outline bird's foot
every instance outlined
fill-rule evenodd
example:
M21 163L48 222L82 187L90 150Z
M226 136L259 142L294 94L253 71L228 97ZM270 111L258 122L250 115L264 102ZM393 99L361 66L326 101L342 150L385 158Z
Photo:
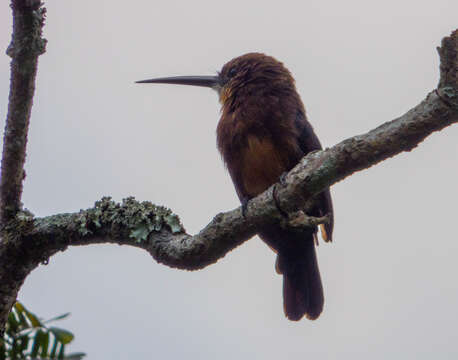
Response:
M304 211L300 210L296 212L289 215L288 225L294 227L298 228L305 227L314 227L325 224L329 223L330 219L328 215L320 217L311 216L307 215Z

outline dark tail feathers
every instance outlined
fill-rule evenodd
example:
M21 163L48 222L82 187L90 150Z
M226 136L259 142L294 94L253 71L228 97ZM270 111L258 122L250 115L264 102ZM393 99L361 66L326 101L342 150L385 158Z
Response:
M280 253L277 259L277 271L283 275L283 290L284 310L285 314L288 319L298 321L305 315L309 319L313 320L318 318L323 309L324 299L322 283L318 267L315 249L315 245L313 239L302 239L302 245L294 254Z

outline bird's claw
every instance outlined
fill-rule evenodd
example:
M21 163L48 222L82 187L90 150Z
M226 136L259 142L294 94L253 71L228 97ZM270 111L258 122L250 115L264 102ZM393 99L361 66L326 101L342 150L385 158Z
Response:
M280 176L279 179L279 183L283 186L287 185L286 184L286 178L288 173L287 172L283 172Z
M241 209L243 218L245 219L246 217L248 207L249 199L244 199L242 200Z

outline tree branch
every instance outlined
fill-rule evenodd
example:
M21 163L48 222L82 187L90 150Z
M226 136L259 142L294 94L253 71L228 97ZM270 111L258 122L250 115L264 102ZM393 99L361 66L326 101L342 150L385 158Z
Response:
M331 148L309 154L285 177L283 182L276 184L254 199L250 200L244 218L240 208L217 215L204 229L194 236L185 233L177 217L167 210L147 202L139 203L132 198L127 199L121 204L117 204L107 197L96 203L95 207L78 213L58 215L38 219L28 218L13 226L27 229L22 233L21 243L27 244L22 251L37 265L54 254L70 245L85 245L97 243L116 243L122 245L131 245L145 249L159 262L175 268L191 270L200 269L215 262L225 254L251 237L264 225L284 221L283 216L276 206L294 215L297 211L308 207L313 196L346 177L404 151L410 151L429 135L458 121L458 111L451 108L433 90L423 102L399 118L383 125L365 134L349 138ZM323 222L327 219L315 218L306 220L315 223ZM273 195L275 187L275 199Z
M41 37L46 12L39 0L13 0L11 4L13 15L13 29L12 40L7 50L7 54L12 57L11 66L11 78L8 111L5 128L1 168L0 191L0 250L2 254L0 274L0 336L2 336L5 322L9 311L16 298L17 293L21 284L33 267L25 271L24 266L20 266L18 270L11 273L7 271L17 263L20 263L20 257L14 257L9 247L4 244L8 235L4 230L7 223L14 219L21 207L22 183L25 176L24 167L26 152L27 134L33 99L38 58L45 50L46 40ZM11 281L11 276L15 276L15 281ZM12 229L13 235L16 229Z
M404 151L410 151L428 136L458 121L457 91L458 87L458 30L449 37L444 38L439 52L441 60L441 76L438 89L431 92L424 101L401 117L386 123L367 133L350 138L328 149L308 154L283 180L281 184L276 184L249 202L244 217L240 208L218 215L200 232L193 236L186 234L177 216L172 214L170 210L146 202L140 203L131 198L126 199L119 205L107 197L96 203L94 208L71 214L63 214L35 219L31 213L21 212L7 224L3 232L4 240L0 245L0 308L0 322L4 322L18 290L28 273L58 251L62 251L71 245L84 245L98 243L114 243L134 246L145 249L159 262L172 267L190 270L200 269L215 262L228 252L254 235L260 226L284 220L277 206L291 215L309 207L314 195L350 175ZM317 223L327 221L323 219L305 219Z
M8 220L14 217L21 207L22 182L25 176L24 167L26 152L27 135L35 87L35 80L39 55L45 52L46 41L41 36L45 15L45 9L41 7L40 0L14 0L11 5L13 13L13 29L12 40L7 50L7 54L12 57L11 66L11 79L8 111L5 128L1 169L0 192L0 223L4 225Z

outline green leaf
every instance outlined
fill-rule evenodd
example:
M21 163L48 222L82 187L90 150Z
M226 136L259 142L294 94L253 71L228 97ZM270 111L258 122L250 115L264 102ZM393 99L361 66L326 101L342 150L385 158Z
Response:
M8 320L6 326L6 332L3 338L0 338L0 360L16 360L29 358L50 359L58 359L79 360L86 354L82 353L75 353L68 355L65 354L65 345L69 343L74 339L74 335L70 331L56 327L46 328L41 320L33 313L27 310L27 308L17 301L8 315ZM70 313L64 313L45 322L47 322L64 319L70 315Z
M45 321L43 322L46 323L47 323L63 319L67 318L71 313L69 312L58 316Z
M28 311L26 312L27 316L31 322L33 327L41 327L43 326L36 315Z
M27 349L29 342L29 338L28 336L24 336L20 338L21 342L20 347L21 352L24 353Z
M11 333L16 333L18 329L19 325L19 323L13 311L10 311L10 312L8 315L7 327L9 327L8 332Z
M23 314L29 319L31 324L32 324L32 327L42 327L42 325L37 316L25 308L22 303L18 302L16 302L14 306L15 309L18 313L21 318L22 313ZM27 323L25 327L25 328L29 328L30 327Z
M14 305L14 307L17 311L23 313L21 312L26 312L25 308L21 303L17 301Z
M22 329L28 329L31 327L28 322L26 316L23 316L28 314L24 311L17 311L17 315L19 319L20 327Z
M51 352L49 357L52 359L54 359L56 356L57 347L59 343L60 342L56 339L54 339L54 340Z
M65 346L63 343L60 348L60 350L58 355L58 359L64 359Z
M34 337L32 346L31 355L32 358L36 358L38 354L39 348L40 350L40 345L42 334L44 334L42 330L41 329L36 332Z
M86 353L80 352L75 352L77 353L72 353L65 356L64 359L69 360L79 360L86 356Z
M14 338L11 348L10 353L11 359L17 359L20 354L20 350L18 344L18 342Z
M71 342L74 338L74 335L69 331L64 329L53 327L52 327L48 329L55 336L57 340L63 344L67 344Z
M40 355L43 358L49 357L48 356L49 336L49 332L45 332L47 333L43 333L42 338L41 336L40 347L41 348Z

